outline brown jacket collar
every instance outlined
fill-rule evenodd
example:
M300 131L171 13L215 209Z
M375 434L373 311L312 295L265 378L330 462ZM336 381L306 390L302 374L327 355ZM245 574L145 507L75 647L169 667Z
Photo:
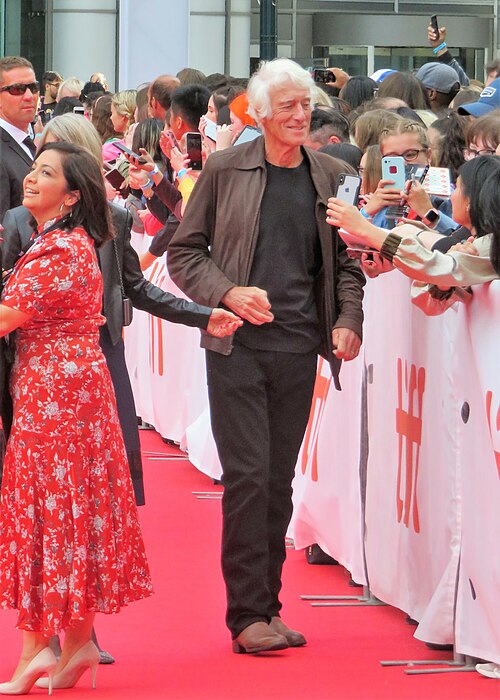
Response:
M262 136L249 143L237 147L231 150L231 154L227 151L224 152L228 158L234 157L234 162L230 166L240 170L251 170L265 167L266 158L265 155L265 137ZM301 150L304 157L308 163L315 188L323 204L327 204L328 198L334 194L331 190L331 186L327 179L323 165L330 163L332 156L320 153L308 147L302 146Z

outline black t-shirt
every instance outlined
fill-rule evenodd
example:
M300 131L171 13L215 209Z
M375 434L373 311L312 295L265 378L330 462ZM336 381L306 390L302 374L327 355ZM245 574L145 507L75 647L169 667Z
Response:
M314 280L322 264L320 244L315 218L316 194L307 162L303 161L297 168L282 168L267 163L267 181L261 205L259 232L248 285L258 287L267 291L275 321L258 326L247 322L236 332L236 340L248 347L264 350L306 353L321 345L317 312L314 295Z

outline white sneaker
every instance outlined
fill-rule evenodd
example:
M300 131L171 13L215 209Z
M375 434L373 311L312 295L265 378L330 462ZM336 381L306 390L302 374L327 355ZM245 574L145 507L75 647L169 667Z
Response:
M482 664L476 664L476 670L481 674L489 678L496 679L500 679L500 665L495 663L484 663Z

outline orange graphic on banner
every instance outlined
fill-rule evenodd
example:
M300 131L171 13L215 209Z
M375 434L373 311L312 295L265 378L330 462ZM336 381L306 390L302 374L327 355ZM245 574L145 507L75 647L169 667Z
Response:
M421 367L418 371L413 363L408 370L408 362L404 361L404 372L402 359L398 357L398 406L396 410L396 429L399 437L398 444L397 505L398 522L402 522L409 528L410 518L412 514L413 527L416 533L420 532L419 514L417 496L417 490L420 450L422 435L422 413L423 397L425 389L425 369ZM405 465L404 479L405 485L402 494L403 465ZM407 407L403 407L403 393L406 400Z
M317 373L313 395L310 414L303 445L301 464L301 468L302 474L306 474L308 464L311 459L311 477L312 481L317 482L319 477L318 469L317 448L317 441L328 394L332 379L331 374L325 377L322 372L324 366L329 367L323 358L320 358Z
M162 319L149 315L150 335L150 364L153 374L164 375L164 359L163 330ZM167 276L163 267L159 269L158 263L155 263L149 280L160 288ZM160 274L156 280L155 278L157 270Z
M500 433L500 404L497 410L496 421L493 420L493 392L489 390L486 394L486 407L487 417L490 435L493 442L493 429L495 427L496 433ZM494 449L494 451L499 479L500 477L500 452Z

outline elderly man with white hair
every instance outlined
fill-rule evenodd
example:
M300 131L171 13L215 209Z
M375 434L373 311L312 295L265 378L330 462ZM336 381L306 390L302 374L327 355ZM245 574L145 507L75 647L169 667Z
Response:
M313 82L308 72L286 58L263 63L248 85L249 112L264 132L258 139L211 155L190 199L182 221L169 246L168 263L171 276L184 292L199 303L225 306L245 320L243 325L233 336L220 340L201 337L206 356L212 428L223 470L223 504L222 568L227 591L227 621L235 653L255 653L305 645L305 637L287 626L280 617L281 573L286 554L285 537L292 511L292 478L308 419L315 380L318 351L329 359L337 386L340 361L356 358L361 343L364 276L355 261L350 260L336 230L326 224L327 198L336 191L338 176L347 167L332 157L304 147L309 131Z

